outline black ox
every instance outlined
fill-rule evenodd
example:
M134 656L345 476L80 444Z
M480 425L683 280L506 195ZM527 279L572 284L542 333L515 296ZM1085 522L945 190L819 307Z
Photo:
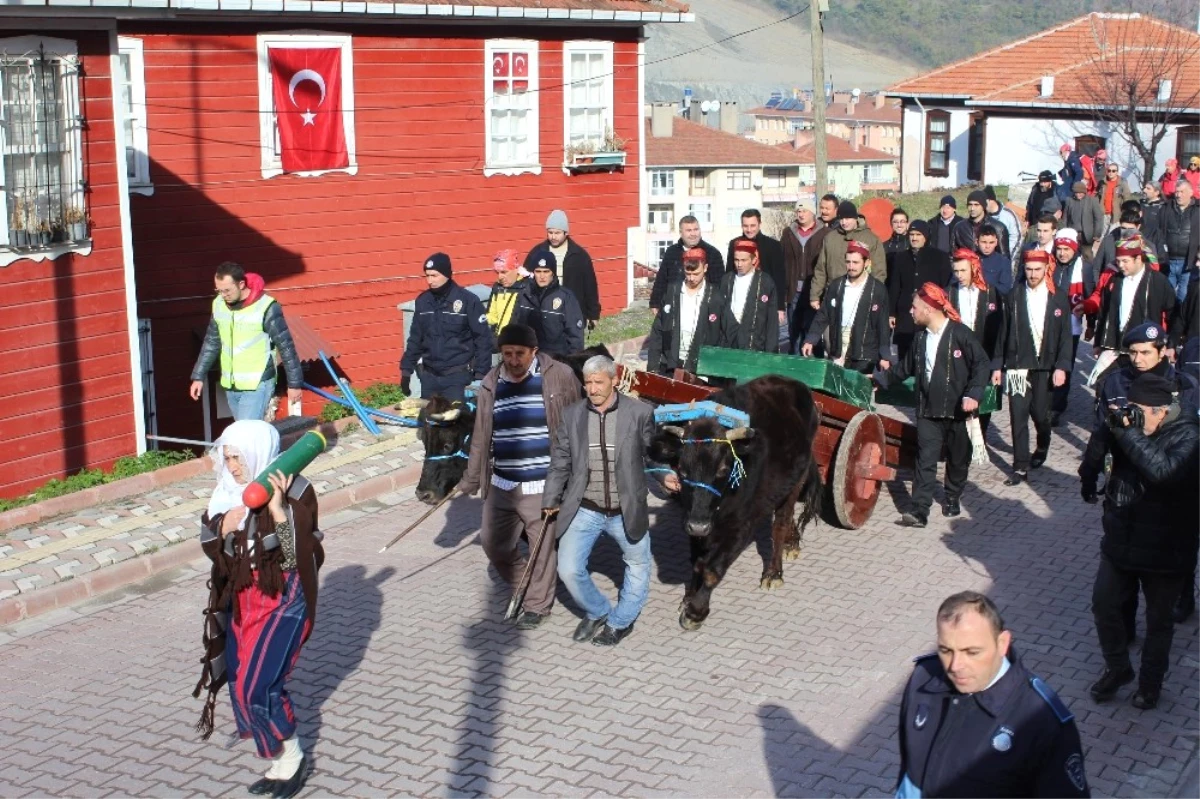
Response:
M747 412L751 427L728 430L710 417L689 422L686 427L663 426L651 444L650 458L673 467L683 484L679 499L690 538L693 573L682 603L679 621L684 630L698 630L710 613L710 596L736 558L753 540L755 528L773 513L771 557L764 567L760 587L768 589L783 585L783 557L797 558L804 528L819 515L823 486L813 450L821 416L810 391L803 383L777 376L764 376L712 395L714 402ZM797 501L804 503L798 520L793 518Z

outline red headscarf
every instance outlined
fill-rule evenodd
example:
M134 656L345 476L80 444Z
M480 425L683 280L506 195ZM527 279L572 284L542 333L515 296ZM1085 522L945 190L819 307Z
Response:
M978 254L971 250L964 248L959 248L953 253L952 262L959 261L965 261L969 262L971 269L971 281L972 285L982 292L986 292L988 288L982 272L982 264Z
M1046 268L1047 272L1045 280L1048 291L1052 295L1056 293L1056 289L1053 277L1055 269L1055 259L1050 254L1039 248L1034 248L1025 251L1023 258L1023 262L1034 262L1046 264Z
M961 317L953 306L944 290L933 282L927 282L917 291L917 298L931 307L939 309L950 319L956 322L961 322Z
M756 242L746 239L738 239L735 243L733 248L734 252L746 252L758 258L759 252Z

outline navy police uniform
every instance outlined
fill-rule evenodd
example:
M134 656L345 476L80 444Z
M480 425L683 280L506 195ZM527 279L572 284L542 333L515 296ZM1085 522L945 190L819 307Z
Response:
M1090 797L1079 735L1072 713L1043 681L1026 670L1010 647L1009 668L989 689L973 694L960 694L946 674L937 654L915 658L916 666L903 695L899 730L901 768L896 797Z
M577 298L570 290L562 286L557 276L557 265L555 255L547 249L536 253L536 257L527 261L527 266L531 271L539 268L554 270L555 276L550 284L545 287L538 286L534 278L528 279L524 290L519 297L511 322L517 322L530 326L536 333L540 351L552 356L563 356L584 350L584 316Z
M476 295L450 280L438 290L428 289L417 296L412 326L400 364L402 378L419 370L422 398L427 399L437 394L452 400L464 400L464 388L474 379L481 379L490 369L494 341L483 304ZM433 256L426 262L426 269L434 269L431 262L449 272L449 258L440 253Z

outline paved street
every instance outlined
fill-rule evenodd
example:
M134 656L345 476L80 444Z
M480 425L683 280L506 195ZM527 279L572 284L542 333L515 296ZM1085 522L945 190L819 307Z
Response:
M460 500L383 556L377 549L422 509L409 495L391 494L325 520L327 554L316 630L293 677L303 737L315 761L307 795L553 795L702 796L885 795L895 783L897 699L914 655L931 651L934 609L947 594L969 587L988 591L1000 603L1025 662L1054 685L1079 719L1092 790L1097 796L1195 795L1199 691L1197 624L1178 626L1172 667L1159 709L1143 713L1129 706L1130 688L1110 705L1095 706L1086 689L1102 668L1089 608L1099 537L1098 510L1079 501L1074 473L1085 434L1074 424L1056 436L1051 461L1027 486L1005 490L997 463L1008 455L1006 414L996 414L994 464L974 468L962 518L951 523L936 514L928 530L897 529L892 496L885 494L869 527L849 533L823 524L807 533L802 559L786 568L786 586L770 593L757 590L760 562L753 548L743 555L714 595L713 615L700 633L684 634L675 621L686 565L686 543L673 508L657 500L651 510L655 566L651 598L634 634L613 651L569 641L577 617L562 603L544 628L523 634L499 622L509 592L491 580L477 538L480 502ZM248 743L230 741L233 724L225 693L217 709L217 735L201 743L192 729L202 704L189 695L199 674L201 609L206 599L203 573L181 569L101 602L0 629L5 695L0 717L0 796L240 795L263 766ZM619 572L615 546L593 560L608 587ZM1074 416L1084 417L1079 391Z

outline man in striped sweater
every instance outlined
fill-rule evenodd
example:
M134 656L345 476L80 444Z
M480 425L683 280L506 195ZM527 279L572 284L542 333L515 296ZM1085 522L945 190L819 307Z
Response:
M518 629L536 629L549 614L555 592L557 568L554 520L541 524L542 497L552 449L564 409L581 398L581 387L571 368L538 351L538 340L533 328L520 324L510 324L498 335L502 362L485 375L476 396L477 410L466 472L457 489L468 496L482 489L484 501L481 542L488 559L506 581L516 585L525 566L517 544L525 534L533 551L540 535L550 536L537 554Z

